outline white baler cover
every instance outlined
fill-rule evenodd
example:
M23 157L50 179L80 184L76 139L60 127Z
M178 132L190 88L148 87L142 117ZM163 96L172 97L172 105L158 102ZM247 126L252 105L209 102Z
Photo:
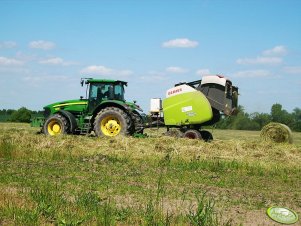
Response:
M190 86L189 86L185 84L177 86L176 86L172 88L167 90L166 93L166 98L173 96L174 96L185 93L196 91L195 89Z
M227 79L225 77L214 75L208 75L210 76L205 76L202 78L201 85L212 83L217 84L224 86L226 85L226 83Z

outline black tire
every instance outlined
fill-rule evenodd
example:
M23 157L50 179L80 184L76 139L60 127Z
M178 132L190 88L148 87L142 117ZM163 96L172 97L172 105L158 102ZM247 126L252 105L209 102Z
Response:
M54 114L46 119L43 126L42 131L45 135L55 136L69 133L69 123L67 119L63 116L59 114Z
M130 117L122 110L118 108L114 107L108 107L103 109L97 114L97 115L94 122L94 131L96 135L97 136L101 137L102 136L109 136L111 137L119 135L131 135L131 125L132 125Z
M134 133L143 134L144 128L144 122L142 117L137 111L133 111L132 113L132 117L134 122Z
M201 136L204 141L209 142L213 140L213 136L209 131L203 130L201 131L200 132Z
M193 139L202 139L202 137L199 131L198 130L190 129L188 130L184 133L184 137L186 138Z

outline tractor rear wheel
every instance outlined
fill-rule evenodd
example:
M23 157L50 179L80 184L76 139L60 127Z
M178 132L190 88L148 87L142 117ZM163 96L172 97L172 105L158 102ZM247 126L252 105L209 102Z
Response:
M133 117L132 116L134 123L134 132L139 134L143 134L144 127L143 123L144 125L143 119L140 114L136 111L132 111L134 112L132 113Z
M190 129L185 132L183 137L191 139L202 139L201 133L197 130L191 129Z
M55 114L46 119L46 120L43 126L43 133L47 135L54 136L63 134L67 134L69 130L69 124L66 118L63 116L59 114Z
M97 115L94 122L94 131L97 136L106 136L113 137L121 134L122 135L129 135L131 130L130 129L132 124L131 121L130 117L122 110L118 108L114 107L108 107L103 109L102 109Z

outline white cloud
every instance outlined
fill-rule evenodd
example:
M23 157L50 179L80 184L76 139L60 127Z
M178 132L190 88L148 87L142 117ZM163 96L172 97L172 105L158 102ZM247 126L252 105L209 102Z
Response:
M169 79L166 73L165 72L157 71L150 71L144 76L140 76L139 78L144 81L147 82L160 82L165 81Z
M188 71L187 69L179 67L173 66L169 67L168 67L164 70L166 70L166 72L178 74L187 73Z
M244 71L240 71L233 74L234 77L249 78L262 77L266 77L271 75L271 73L267 70L248 70Z
M166 81L168 78L166 76L162 75L150 75L148 76L141 76L140 79L147 82L155 82Z
M237 65L238 64L247 65L257 64L266 65L277 65L282 63L283 61L283 59L279 57L268 57L258 56L260 57L252 58L240 58L236 60Z
M20 60L24 62L36 61L38 57L36 55L25 53L21 51L18 51L16 54L16 59Z
M62 76L58 75L59 76L27 76L23 78L23 81L33 83L41 82L45 82L58 81L58 80L63 81L68 79L70 77L66 76Z
M288 52L288 51L285 46L283 46L279 45L272 48L273 49L264 50L261 55L256 57L257 58L240 58L236 60L237 65L238 64L245 65L278 65L282 63L283 63L283 56L285 56Z
M275 46L274 48L263 51L263 53L261 53L265 56L283 56L287 54L288 52L287 48L284 46L278 45L280 46Z
M35 49L49 50L55 48L55 43L49 41L39 40L37 41L33 41L29 43L29 47Z
M128 76L133 74L134 73L130 70L118 70L110 68L100 65L91 65L81 70L81 73L84 74L88 75L103 76Z
M14 75L20 75L24 76L25 74L29 74L30 72L31 71L27 68L20 66L3 66L3 68L0 64L0 74L5 75L3 74L9 75L7 74Z
M199 75L203 76L204 75L209 75L210 74L210 70L208 69L200 69L196 71L196 74Z
M3 66L21 66L25 63L23 61L17 60L13 58L0 57L0 65Z
M74 62L68 62L64 60L63 59L58 57L53 57L55 58L51 58L39 61L40 64L52 65L56 65L67 66L77 64Z
M108 68L104 66L103 66L91 65L93 66L89 66L81 70L81 73L85 74L98 75L111 75L112 73L112 69Z
M133 71L129 70L118 70L116 71L115 71L117 76L128 76L133 74Z
M292 66L290 67L286 67L282 70L286 73L291 74L301 74L301 66Z
M166 74L165 72L157 71L149 71L148 74L152 76L159 76L163 77L167 75Z
M193 41L186 38L177 38L179 39L175 39L167 41L162 44L162 47L167 48L193 48L197 47L199 43L197 41Z
M13 41L3 41L5 42L0 42L0 49L3 48L1 49L6 49L15 48L17 45L17 43Z

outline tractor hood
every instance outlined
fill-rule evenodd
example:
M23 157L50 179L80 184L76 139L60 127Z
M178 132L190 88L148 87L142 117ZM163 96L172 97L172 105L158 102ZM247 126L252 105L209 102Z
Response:
M64 110L76 113L77 112L81 112L85 109L86 109L88 102L86 99L78 99L74 100L69 100L58 102L51 104L48 105L44 107L45 115L46 116L53 114L61 110Z

